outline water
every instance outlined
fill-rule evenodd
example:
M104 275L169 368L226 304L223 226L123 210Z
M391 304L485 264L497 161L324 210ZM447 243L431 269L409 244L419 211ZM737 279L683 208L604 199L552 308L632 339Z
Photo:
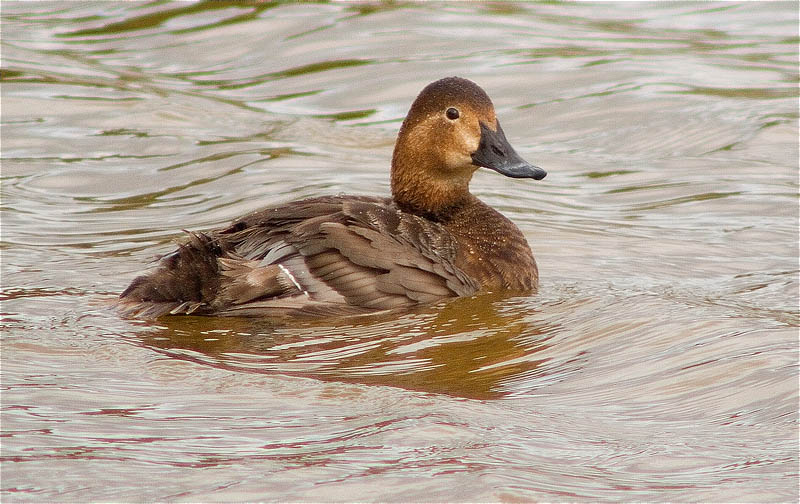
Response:
M4 501L523 501L544 500L796 501L798 497L798 10L794 3L362 4L2 2L2 497ZM471 78L492 95L506 133L521 155L550 172L543 182L509 180L487 171L476 174L472 191L515 221L526 234L540 265L542 288L534 297L461 299L396 315L273 326L265 321L189 317L146 322L120 319L106 304L158 254L169 251L184 229L207 229L271 203L341 192L381 195L388 193L388 166L397 127L422 86L449 74Z

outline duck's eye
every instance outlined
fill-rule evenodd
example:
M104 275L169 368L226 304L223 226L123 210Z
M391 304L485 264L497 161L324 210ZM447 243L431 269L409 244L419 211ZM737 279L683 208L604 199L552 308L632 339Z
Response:
M451 107L446 110L446 117L451 120L455 120L459 118L460 116L458 109Z

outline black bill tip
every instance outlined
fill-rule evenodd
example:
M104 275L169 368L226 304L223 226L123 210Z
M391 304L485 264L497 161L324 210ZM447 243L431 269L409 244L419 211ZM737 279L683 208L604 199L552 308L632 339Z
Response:
M530 164L521 159L521 163L511 164L505 164L495 167L488 167L506 176L514 178L531 178L535 180L540 180L546 177L547 172L541 168Z

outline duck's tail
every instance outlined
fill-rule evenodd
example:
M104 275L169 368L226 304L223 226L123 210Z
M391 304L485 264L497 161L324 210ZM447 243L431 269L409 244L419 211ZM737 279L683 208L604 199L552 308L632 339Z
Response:
M155 271L138 277L121 293L117 305L120 311L126 316L141 318L155 318L167 314L200 314L209 310L211 301L215 299L220 283L220 270L218 259L224 252L216 240L206 234L187 232L189 236L188 240L178 246L177 250L161 258L160 265Z

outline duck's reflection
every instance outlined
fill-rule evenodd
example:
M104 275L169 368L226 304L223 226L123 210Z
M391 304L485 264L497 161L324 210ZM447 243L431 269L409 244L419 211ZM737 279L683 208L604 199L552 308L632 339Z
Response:
M502 299L499 295L488 294L455 300L401 314L393 313L345 320L309 321L274 327L253 319L190 317L174 317L162 319L162 326L140 336L144 345L174 357L191 360L222 368L242 371L288 374L332 381L395 386L407 389L478 399L500 398L505 394L503 384L523 374L531 373L544 362L535 355L549 346L542 326L535 321L524 299Z

